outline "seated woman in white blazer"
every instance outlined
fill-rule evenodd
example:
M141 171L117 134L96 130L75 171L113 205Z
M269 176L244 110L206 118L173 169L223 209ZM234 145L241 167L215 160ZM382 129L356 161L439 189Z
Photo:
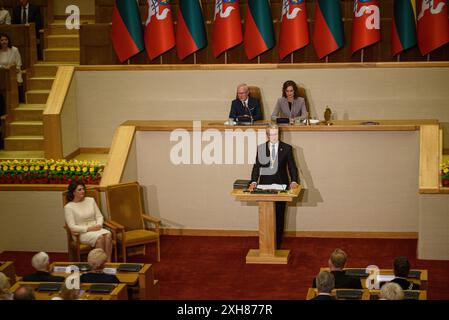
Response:
M277 117L284 118L289 118L291 119L299 117L302 120L307 118L308 114L306 107L304 98L299 97L299 91L295 81L289 80L284 82L282 90L282 97L277 100L274 110L271 116L272 120L276 120Z

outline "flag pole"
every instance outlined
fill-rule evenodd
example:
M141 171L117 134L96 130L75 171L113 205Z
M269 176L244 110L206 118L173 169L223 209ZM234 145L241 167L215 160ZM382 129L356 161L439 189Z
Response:
M194 54L194 64L198 63L197 62L196 51Z
M325 63L328 63L328 55L326 55L325 59Z
M427 56L427 60L429 63L430 59L430 53L428 53Z
M162 66L163 62L163 59L161 54L159 58L160 58L160 63Z
M364 50L362 47L361 52L361 61L363 64L364 60Z
M290 63L293 64L294 62L294 55L292 52L290 56L291 57L290 61L291 59Z
M130 65L130 59L128 59L127 62L128 65Z
M225 60L225 64L227 64L227 51L225 51L225 56L224 54Z
M397 62L400 62L400 54L401 53L397 54Z
M258 64L260 64L260 54L258 57Z

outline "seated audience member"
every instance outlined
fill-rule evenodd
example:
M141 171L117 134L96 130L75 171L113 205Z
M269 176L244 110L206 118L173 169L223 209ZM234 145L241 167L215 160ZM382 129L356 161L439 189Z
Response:
M34 290L31 286L27 285L23 285L17 289L14 293L13 296L13 300L36 300Z
M232 101L231 108L229 115L229 119L236 119L239 117L246 117L254 121L263 119L263 114L262 116L260 104L258 100L249 96L249 90L248 85L244 84L240 84L237 88L237 98Z
M111 262L112 242L111 232L103 228L103 217L94 199L90 197L85 197L85 185L81 182L74 180L68 187L67 199L68 203L64 206L65 214L65 221L72 232L80 233L80 243L87 244L93 247L103 249L107 255L107 261Z
M318 293L318 295L311 300L335 300L335 299L332 295L331 297L331 292L334 288L335 282L334 276L330 272L324 271L323 272L319 272L317 276L316 277L316 281Z
M9 12L4 6L4 1L2 0L0 0L0 25L3 24L11 24L11 17Z
M394 261L394 272L395 278L390 281L399 284L403 290L419 290L420 286L419 285L414 283L407 280L408 275L410 271L410 264L407 258L402 256L398 257L396 257Z
M0 272L0 300L12 300L13 295L10 292L10 284L9 279L4 273Z
M55 297L54 297L50 300L79 300L80 294L80 290L78 289L68 289L64 282L63 282L59 296Z
M360 289L362 289L362 285L360 279L361 278L346 275L344 270L343 270L346 264L347 260L347 254L341 249L337 248L332 252L330 257L328 261L329 268L335 279L335 288ZM313 282L313 287L316 288L316 278Z
M25 102L24 99L24 94L22 72L21 70L22 66L22 62L20 53L17 47L12 46L9 36L5 34L0 34L0 68L8 68L14 65L16 69L17 73L17 79L19 94L19 98L21 102Z
M299 90L295 82L291 80L287 80L289 81L284 82L282 90L282 97L277 100L274 110L271 116L272 120L276 120L278 117L283 118L288 118L293 119L298 117L302 120L307 118L308 114L306 107L304 98L299 96Z
M64 277L54 276L49 273L49 257L47 253L43 252L39 252L33 256L31 263L36 272L32 274L27 275L23 277L23 281L32 282L62 282L66 279Z
M404 298L404 294L403 290L398 283L388 282L383 285L380 290L380 294L379 299L382 300L403 300Z
M29 0L20 0L20 5L15 7L13 10L12 23L15 24L24 24L35 23L36 27L36 35L42 27L42 23L40 11L39 7L30 3L29 4Z
M107 256L103 249L97 248L89 252L88 257L88 262L91 267L91 271L87 273L82 274L79 281L86 283L118 283L120 282L116 276L108 274L103 273L104 264L106 264Z

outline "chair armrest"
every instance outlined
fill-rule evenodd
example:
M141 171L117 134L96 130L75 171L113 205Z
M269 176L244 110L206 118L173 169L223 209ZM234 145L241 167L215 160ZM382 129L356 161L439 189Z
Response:
M142 214L142 218L147 221L154 223L158 225L160 225L161 221L161 219L151 216L144 214Z
M120 230L122 226L121 226L117 224L112 221L108 220L104 220L104 225L109 228L113 230L114 232L118 230L119 228Z
M115 221L111 220L107 220L108 223L114 226L115 229L118 229L118 231L123 232L125 228L124 226Z

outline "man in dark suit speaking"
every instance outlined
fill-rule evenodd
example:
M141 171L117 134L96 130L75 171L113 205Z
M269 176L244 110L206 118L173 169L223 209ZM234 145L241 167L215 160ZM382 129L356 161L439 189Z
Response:
M298 188L299 181L298 170L294 159L292 146L279 140L279 130L278 126L274 124L270 124L267 128L268 141L258 146L256 161L252 169L251 182L249 189L252 190L259 184L284 184L289 185L290 189ZM276 236L277 248L280 248L284 227L286 201L275 202L276 206Z
M234 120L240 117L245 117L252 121L261 120L263 119L263 114L262 116L260 104L258 100L249 96L249 87L245 84L240 84L237 88L237 98L232 101L231 108L229 115L229 118Z

